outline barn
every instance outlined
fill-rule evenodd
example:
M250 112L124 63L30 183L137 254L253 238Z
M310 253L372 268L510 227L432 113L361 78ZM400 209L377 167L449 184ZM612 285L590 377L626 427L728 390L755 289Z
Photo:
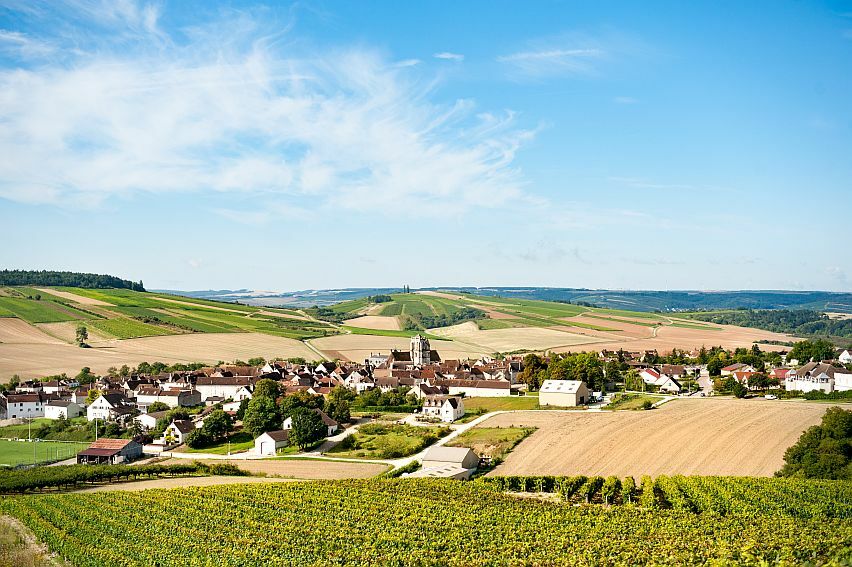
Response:
M266 455L275 456L278 449L285 447L289 444L289 430L274 431L266 432L259 436L255 440L255 451L258 456Z
M572 407L586 404L589 400L589 391L585 383L581 381L571 380L545 380L540 388L539 397L539 406Z

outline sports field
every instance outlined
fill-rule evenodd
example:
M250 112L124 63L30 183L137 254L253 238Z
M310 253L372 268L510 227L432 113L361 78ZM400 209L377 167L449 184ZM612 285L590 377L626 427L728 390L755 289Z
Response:
M0 439L0 467L59 461L73 457L80 451L88 447L89 443L45 441L17 441Z

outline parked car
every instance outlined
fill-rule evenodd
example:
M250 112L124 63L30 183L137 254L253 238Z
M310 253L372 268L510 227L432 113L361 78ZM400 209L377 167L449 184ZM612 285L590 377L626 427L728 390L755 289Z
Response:
M772 394L766 394L765 397L765 399L770 400L776 400L778 399L776 395Z

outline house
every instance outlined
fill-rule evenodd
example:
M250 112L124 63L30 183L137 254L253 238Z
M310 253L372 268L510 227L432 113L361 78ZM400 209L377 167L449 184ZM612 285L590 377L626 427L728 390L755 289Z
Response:
M247 376L212 376L208 377L199 377L196 381L195 388L200 394L202 402L209 397L220 397L223 399L234 399L243 388L253 386L256 378Z
M755 368L749 365L742 363L735 363L725 367L721 369L721 376L728 376L732 375L735 371L750 372L755 372Z
M269 456L274 456L280 448L286 447L289 443L289 430L279 430L264 433L255 439L255 453L260 456L266 455Z
M0 395L0 419L33 418L45 417L44 409L49 400L49 396L40 391L17 393L9 393Z
M156 402L164 403L172 408L181 407L190 407L202 404L201 394L198 391L192 390L164 389L147 386L142 386L137 389L135 393L135 401L138 407L142 409L146 408Z
M131 439L110 439L105 438L97 440L86 449L77 454L77 464L117 464L134 460L142 456L142 445Z
M679 393L682 388L679 382L674 376L664 373L653 368L645 368L640 371L640 376L646 384L658 387L660 392ZM683 366L679 368L680 375L684 374ZM671 371L672 367L670 365L666 365ZM674 367L674 371L678 371L678 367Z
M41 382L42 391L48 394L53 393L57 393L65 389L65 384L57 380Z
M677 380L681 379L686 373L685 367L682 365L672 365L666 364L661 366L660 373L668 376Z
M72 419L81 415L82 409L78 404L70 401L57 400L53 400L44 405L44 417L50 419Z
M848 349L844 349L838 353L837 360L844 364L852 364L852 348Z
M797 370L795 376L787 379L785 383L785 389L789 391L793 390L805 392L820 390L826 393L837 391L847 391L852 390L852 372L843 367L836 367L829 363L819 362L809 362Z
M583 405L588 403L590 397L588 388L584 382L575 380L545 380L542 385L539 392L539 404L542 406L573 407Z
M121 394L115 393L109 393L107 394L101 394L87 409L87 420L90 421L97 419L108 421L119 421L127 419L136 411L133 402Z
M478 380L446 379L440 380L436 379L430 385L441 387L447 387L449 395L464 395L468 397L501 397L511 395L511 383L504 380Z
M182 444L186 442L186 438L191 432L196 430L196 426L192 421L186 420L173 420L165 430L163 434L163 438L164 444L171 444L173 443Z
M660 372L653 368L644 368L638 373L645 383L645 384L652 385L656 384L656 382L660 380L661 376Z
M680 393L682 387L679 381L672 377L667 375L661 375L661 377L655 385L659 387L659 392L672 393Z
M796 375L796 371L794 369L783 367L779 367L781 368L776 368L771 371L769 376L778 380L780 384L784 384L788 379L792 378Z
M326 413L319 409L316 408L312 410L319 414L323 422L327 428L327 432L326 436L332 436L339 428L339 424L334 420L329 417ZM289 417L283 421L283 430L292 430L292 417Z
M430 395L424 398L422 410L423 415L440 418L443 422L451 423L462 417L465 413L463 400L460 396Z
M422 462L422 468L407 476L411 478L428 478L433 477L457 479L468 479L476 469L479 463L479 458L470 448L437 446L431 447L425 452Z
M134 421L138 422L143 427L147 430L151 430L155 429L158 421L159 420L166 417L169 412L167 409L163 411L143 414L134 417Z

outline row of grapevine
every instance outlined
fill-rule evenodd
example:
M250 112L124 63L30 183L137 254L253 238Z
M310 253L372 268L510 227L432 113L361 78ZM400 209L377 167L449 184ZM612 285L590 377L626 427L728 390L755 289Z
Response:
M89 494L39 494L0 498L0 513L16 516L54 551L78 567L148 566L365 565L621 564L679 564L844 563L852 540L852 519L846 514L852 493L849 483L799 480L671 477L643 480L640 494L633 479L557 477L537 483L555 492L572 491L574 500L625 500L645 500L645 490L654 495L654 505L576 506L518 498L499 489L503 486L521 487L518 481L457 482L438 479L395 479L262 484ZM708 486L722 486L738 499L722 515L711 511L715 496L703 504L695 502L705 479ZM761 504L773 499L779 504L765 511L743 499L752 493ZM808 509L810 516L777 512L797 502ZM702 513L691 513L687 501ZM537 482L522 482L532 490Z
M576 503L600 503L610 505L633 504L650 509L674 509L697 513L709 513L724 515L729 513L761 510L798 517L852 518L852 502L849 498L849 487L834 481L809 480L804 484L796 479L778 479L739 477L706 477L660 476L655 479L647 475L642 477L638 489L634 478L600 477L515 476L485 477L478 480L502 492L559 493L565 501ZM779 486L785 487L783 491L778 491Z

